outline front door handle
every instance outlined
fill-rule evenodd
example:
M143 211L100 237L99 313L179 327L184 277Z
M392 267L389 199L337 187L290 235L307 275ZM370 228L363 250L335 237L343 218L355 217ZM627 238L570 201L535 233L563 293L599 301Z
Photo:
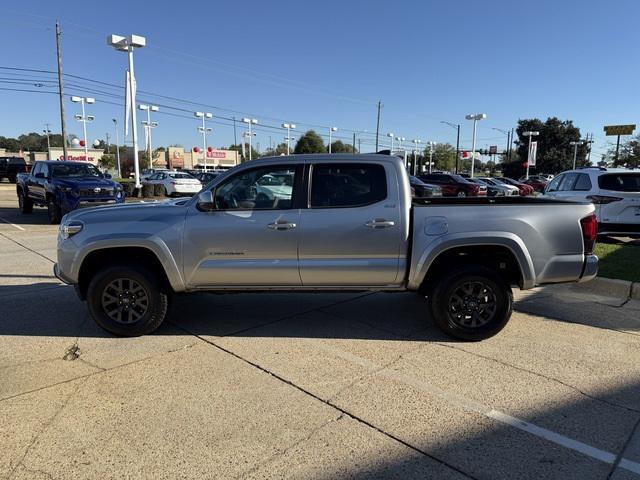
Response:
M289 230L296 228L296 224L294 223L289 222L285 220L278 220L275 222L267 224L267 228L280 231Z
M376 229L389 228L394 226L396 222L384 219L374 219L365 223L365 226Z

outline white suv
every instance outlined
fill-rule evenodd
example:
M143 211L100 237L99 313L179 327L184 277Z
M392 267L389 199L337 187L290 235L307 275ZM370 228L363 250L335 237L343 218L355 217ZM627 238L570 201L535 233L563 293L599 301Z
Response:
M588 200L593 202L596 208L599 234L632 236L640 238L640 169L613 168L609 169L595 167L566 171L555 177L545 188L544 195L551 198L571 200Z

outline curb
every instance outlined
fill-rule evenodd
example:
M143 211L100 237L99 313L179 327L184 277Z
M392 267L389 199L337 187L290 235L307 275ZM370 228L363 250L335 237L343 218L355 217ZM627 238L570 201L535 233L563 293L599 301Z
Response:
M592 280L574 285L574 288L590 293L604 296L613 297L625 300L633 299L636 300L640 300L640 282L633 282L624 280L605 278L607 277L597 277Z

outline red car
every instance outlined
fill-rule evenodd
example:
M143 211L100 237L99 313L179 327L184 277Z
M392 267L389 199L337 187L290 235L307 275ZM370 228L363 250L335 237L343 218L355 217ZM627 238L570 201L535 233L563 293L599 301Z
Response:
M533 195L534 191L535 191L533 187L524 183L515 180L510 178L504 177L494 177L498 180L509 185L516 186L519 190L521 196L526 196Z
M542 193L548 183L547 179L543 177L534 176L530 176L528 179L524 178L520 179L521 182L533 187L535 191Z
M437 173L430 174L423 174L418 177L425 183L438 185L442 190L442 196L454 196L458 197L477 196L487 196L487 187L474 183L468 181L460 175Z

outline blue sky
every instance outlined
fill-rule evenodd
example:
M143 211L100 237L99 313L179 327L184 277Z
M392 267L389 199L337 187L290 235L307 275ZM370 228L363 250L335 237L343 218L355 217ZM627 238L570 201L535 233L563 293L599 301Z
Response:
M146 35L148 47L135 52L138 89L154 93L141 98L164 106L155 117L154 145L181 144L188 148L201 143L191 111L206 110L217 116L209 142L218 147L234 142L233 126L224 118L249 114L259 120L256 139L263 150L271 141L282 141L284 131L276 128L284 119L298 124L298 133L312 127L324 135L331 124L340 128L335 136L350 138L354 130L376 131L376 101L382 100L381 138L386 146L388 132L419 139L455 143L455 131L439 122L443 120L462 124L462 145L470 147L471 127L464 114L482 112L489 117L479 125L478 145L505 144L506 137L491 128L510 129L519 118L556 116L573 120L583 133L595 132L595 153L606 150L603 124L640 123L638 85L640 74L637 35L640 1L626 0L609 2L564 0L531 2L497 1L332 1L313 2L265 1L154 2L89 2L26 1L6 3L0 23L1 66L55 70L54 22L57 17L63 26L64 72L122 86L127 56L106 46L107 33ZM29 131L41 131L46 121L59 131L58 97L50 94L0 90L0 135L13 136ZM122 90L67 77L68 91L98 98L90 111L97 119L89 128L89 140L113 134L112 117L122 122L123 108L106 102L121 103ZM50 74L0 70L0 88L56 90L30 85L55 78ZM80 135L80 125L72 119L78 107L66 100L68 131ZM373 135L363 133L363 151L373 151ZM155 96L159 94L208 105L198 106ZM111 94L88 92L87 87Z

